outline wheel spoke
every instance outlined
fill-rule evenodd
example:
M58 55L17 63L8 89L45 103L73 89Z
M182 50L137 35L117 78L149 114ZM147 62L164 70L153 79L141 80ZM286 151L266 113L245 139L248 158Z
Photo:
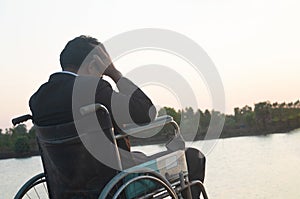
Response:
M41 173L37 175L28 180L20 189L17 194L16 193L15 199L23 199L27 198L30 199L34 199L49 198L49 193L46 182L45 175L44 173ZM44 193L45 192L47 193Z
M48 196L49 197L48 189L47 188L45 184L46 183L42 183L46 193Z
M33 187L36 194L39 199L40 199L39 195L35 187Z
M32 198L26 193L26 196L30 199Z

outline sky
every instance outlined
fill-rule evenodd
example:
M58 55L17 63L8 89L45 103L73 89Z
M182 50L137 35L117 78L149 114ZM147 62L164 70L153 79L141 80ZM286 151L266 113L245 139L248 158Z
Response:
M272 102L289 102L298 100L300 84L298 78L300 70L300 39L299 14L300 2L296 0L229 0L225 1L217 0L166 0L162 1L154 0L150 1L132 0L123 1L119 0L103 1L96 0L76 1L53 1L30 0L25 1L9 0L0 0L0 23L1 27L0 38L0 53L1 57L0 68L0 129L11 127L10 121L13 117L24 114L29 113L28 100L41 84L47 81L50 74L60 70L59 59L59 54L67 42L75 37L83 34L95 37L101 41L105 41L116 35L128 31L141 28L158 28L172 30L184 35L193 40L203 48L215 64L223 83L226 99L226 113L233 113L233 108L248 105L252 106L257 102L268 100ZM130 66L142 64L162 62L167 65L175 64L179 71L187 67L185 63L169 55L150 52L138 52L116 61L116 65L125 75L129 70ZM147 87L143 88L156 104L162 106L168 105L178 107L178 100L169 92L158 86ZM201 109L211 108L211 99L203 82L194 88L198 104Z

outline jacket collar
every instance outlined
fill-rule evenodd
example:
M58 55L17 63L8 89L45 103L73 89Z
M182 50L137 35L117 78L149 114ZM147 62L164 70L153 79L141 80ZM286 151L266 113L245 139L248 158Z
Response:
M78 75L74 73L67 71L60 71L62 72L57 72L52 74L51 76L50 74L49 81L52 80L61 80L63 77L63 79L68 78L75 79Z
M52 75L57 74L67 74L75 76L78 76L78 74L68 71L59 71L61 72L57 72Z

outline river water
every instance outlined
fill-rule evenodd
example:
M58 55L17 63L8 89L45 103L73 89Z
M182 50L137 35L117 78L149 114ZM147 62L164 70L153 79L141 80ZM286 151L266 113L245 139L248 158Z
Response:
M205 185L210 198L217 199L261 199L265 198L270 199L300 199L300 129L288 133L264 136L244 137L220 139L212 150L206 156L207 160ZM0 160L0 199L12 198L22 184L32 176L42 171L41 161L39 157L33 157L24 159L14 159ZM141 150L147 153L151 153L161 150L161 146L152 146L142 147L134 147L134 150ZM203 143L203 141L198 141L193 143L193 147L199 148Z

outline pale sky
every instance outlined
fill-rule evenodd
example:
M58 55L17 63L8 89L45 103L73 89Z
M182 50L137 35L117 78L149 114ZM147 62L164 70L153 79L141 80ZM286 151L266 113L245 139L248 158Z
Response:
M266 100L282 102L296 101L299 97L300 84L297 77L300 71L300 29L299 25L300 15L300 2L296 0L230 0L226 1L216 0L176 0L168 1L154 0L150 1L134 0L123 1L119 0L105 1L94 0L78 1L51 1L29 0L25 1L7 0L0 0L0 23L1 27L0 50L1 59L0 66L0 83L1 87L0 110L0 129L11 127L10 121L14 116L29 113L28 100L41 84L47 81L50 74L60 70L59 59L59 54L67 42L75 37L83 34L90 35L104 41L117 34L139 28L160 28L172 30L185 35L199 44L207 53L216 65L223 82L226 98L226 113L232 113L234 107L248 105L253 106L254 103ZM176 106L176 99L167 94L162 98L162 88L144 88L156 104L165 105L170 102L170 106ZM203 109L211 107L209 96L203 87L203 93L196 92L199 107ZM119 61L117 67L124 72L128 70L127 66L131 64L137 64L136 55ZM170 59L166 57L159 60L167 64ZM184 63L177 65L183 69ZM153 52L152 57L165 55L157 55Z

